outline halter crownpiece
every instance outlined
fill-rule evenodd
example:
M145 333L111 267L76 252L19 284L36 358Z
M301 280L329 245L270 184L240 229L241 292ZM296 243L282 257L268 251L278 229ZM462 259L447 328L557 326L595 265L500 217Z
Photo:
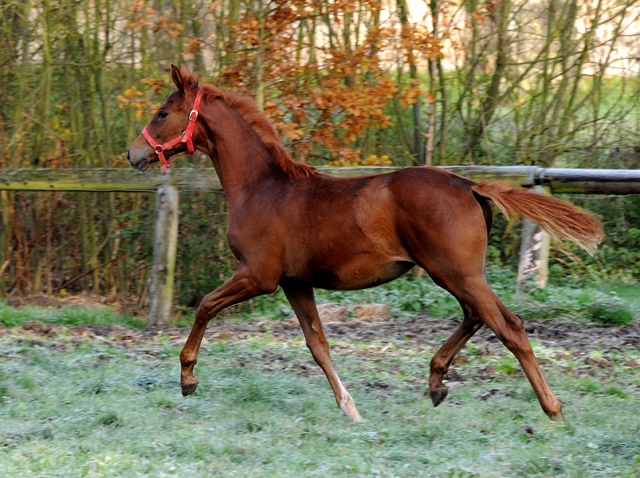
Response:
M175 160L189 154L193 154L195 150L192 139L193 132L195 128L195 124L199 114L199 109L204 90L200 89L197 94L191 111L189 113L187 126L184 132L179 136L160 145L149 133L145 126L141 133L155 151L161 164L161 171L163 175L167 175L169 165ZM168 159L165 158L164 152L171 149L179 143L186 143L188 152Z

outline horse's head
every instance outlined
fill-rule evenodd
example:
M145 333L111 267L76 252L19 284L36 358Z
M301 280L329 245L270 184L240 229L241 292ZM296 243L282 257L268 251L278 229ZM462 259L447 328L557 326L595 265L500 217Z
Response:
M187 143L179 141L187 129L189 123L190 115L198 90L198 78L190 74L184 64L180 70L172 64L172 79L177 88L163 103L155 114L146 128L146 132L138 136L127 151L127 158L130 166L144 172L152 162L159 161L159 155L163 155L166 160L170 163L170 157L188 150ZM191 115L193 121L195 122L194 115ZM170 147L166 148L168 142ZM176 140L174 145L172 140ZM164 151L161 146L165 147Z

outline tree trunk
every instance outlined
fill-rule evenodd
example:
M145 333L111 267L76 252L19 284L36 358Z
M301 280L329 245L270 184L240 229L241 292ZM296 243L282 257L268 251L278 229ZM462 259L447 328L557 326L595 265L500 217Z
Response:
M437 73L436 60L435 56L429 59L430 89L430 98L428 108L429 122L426 147L425 156L425 166L433 166L433 155L435 139L436 113L436 98L437 98L436 77ZM433 26L432 30L434 39L438 39L439 17L436 0L431 0L430 5Z
M412 106L412 112L414 128L413 129L413 141L411 150L411 154L419 164L424 164L425 157L423 148L421 147L422 143L422 124L421 109L422 101L420 95L415 97L416 101ZM410 78L414 87L418 80L417 69L412 49L409 46L407 53L410 72ZM405 27L408 23L408 9L406 0L397 0L397 5L400 17L401 24Z
M258 0L258 16L260 24L259 37L260 41L258 47L257 58L256 58L255 100L258 107L262 110L264 105L264 91L265 87L264 82L264 49L265 27L265 23L264 0Z
M41 24L43 29L42 36L42 66L43 70L42 85L42 89L39 96L42 100L36 124L36 131L34 149L33 165L41 168L48 153L47 148L47 135L49 131L49 124L51 104L52 59L51 52L52 14L50 0L44 0Z
M499 4L497 23L498 21L497 42L497 52L496 65L488 91L478 113L478 116L466 142L466 151L472 151L476 148L478 141L484 133L498 105L500 85L504 74L507 62L507 53L509 46L507 37L508 19L511 4L511 0L501 0Z

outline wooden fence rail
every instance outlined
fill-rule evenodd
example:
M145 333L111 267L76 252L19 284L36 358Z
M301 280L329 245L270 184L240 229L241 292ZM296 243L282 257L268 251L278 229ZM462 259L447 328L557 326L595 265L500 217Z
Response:
M155 191L165 182L181 190L214 191L223 190L214 168L185 169L172 169L167 179L162 177L159 170L153 169L143 174L129 169L45 169L31 170L21 169L13 170L0 168L0 190L31 191L89 191L98 192L121 191L146 192ZM533 166L447 166L442 168L477 181L483 179L504 181L513 186L530 187L534 185L542 185L549 188L553 194L575 193L580 194L640 194L640 170L565 169L559 168L541 168ZM393 171L400 168L388 167L339 167L335 168L318 168L322 173L339 177L349 177Z
M163 177L156 168L143 174L127 169L56 169L20 170L0 169L0 190L20 191L135 192L156 192L157 196L152 273L150 289L150 308L147 321L148 325L157 325L168 321L170 317L177 245L178 221L178 194L179 190L204 191L222 191L222 186L213 168L187 169L172 169L169 176ZM521 166L500 167L496 166L448 166L443 168L474 180L501 180L512 186L533 187L539 192L551 194L600 194L615 195L640 194L640 170L610 170L545 168ZM532 273L539 271L538 283L543 286L546 281L545 254L548 259L548 240L534 224L526 224L523 228L523 239L517 288ZM339 168L318 168L322 173L339 177L350 177L394 171L400 168L388 167L343 167Z

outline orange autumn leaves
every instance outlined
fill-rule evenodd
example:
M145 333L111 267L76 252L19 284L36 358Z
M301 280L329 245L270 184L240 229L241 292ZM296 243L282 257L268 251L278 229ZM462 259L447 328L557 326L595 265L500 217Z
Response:
M132 86L123 92L123 94L116 97L119 101L118 107L122 109L128 108L133 112L135 119L141 119L146 114L153 114L159 106L159 103L151 101L145 96L143 92L134 86Z
M241 11L234 21L225 20L224 30L228 32L223 43L219 38L189 38L185 31L184 54L199 53L213 43L223 46L222 60L208 80L218 86L232 88L253 96L260 89L264 91L263 109L270 118L295 159L335 165L387 165L391 160L368 153L364 143L368 132L391 127L390 102L397 102L397 107L406 108L425 95L416 82L403 79L400 85L395 70L399 61L405 64L416 59L433 58L440 53L440 45L422 25L403 26L380 17L380 2L375 0L358 2L340 1L264 0L263 11L255 10ZM134 107L143 110L138 90L126 91L120 98L122 107ZM162 31L171 27L160 18L148 17L155 30ZM136 0L134 16L144 12L143 0Z
M388 108L390 100L398 101L401 108L416 102L422 93L416 81L400 86L389 75L389 57L398 54L407 55L405 44L414 40L422 55L434 56L440 52L438 43L420 27L397 29L382 27L373 19L380 2L361 3L360 8L368 7L371 13L370 24L355 27L352 20L351 31L345 35L345 18L358 6L356 2L325 3L321 2L281 1L273 11L265 16L262 23L256 14L251 12L234 25L233 45L236 52L231 63L217 76L225 85L248 90L249 95L257 87L255 68L257 57L261 56L264 66L265 99L264 110L270 117L296 159L326 160L331 165L386 165L391 163L389 158L363 154L362 140L368 129L384 129L392 125ZM318 35L319 30L329 32L327 36Z

